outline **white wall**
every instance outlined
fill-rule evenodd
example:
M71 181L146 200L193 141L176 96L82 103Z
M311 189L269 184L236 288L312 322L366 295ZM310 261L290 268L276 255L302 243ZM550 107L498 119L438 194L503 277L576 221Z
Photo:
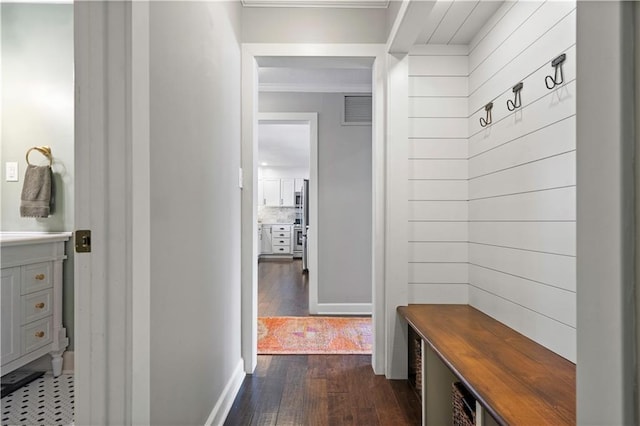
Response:
M151 425L203 425L241 362L240 297L240 190L238 186L238 169L240 165L240 2L151 2L150 12L151 246Z
M506 2L482 29L468 46L415 46L409 59L409 303L468 303L570 360L576 361L576 168L575 101L576 25L575 2ZM545 75L554 74L549 62L561 53L566 53L563 85L553 90L545 88ZM514 112L508 111L506 101L513 98L511 87L520 81L524 83L521 108ZM479 118L485 116L484 105L492 101L493 124L485 128L480 127Z
M509 2L504 4L469 46L469 217L469 303L473 306L574 362L576 357L576 161L575 115L576 111L576 25L575 2ZM554 73L549 61L561 53L566 53L567 59L564 65L564 84L552 91L545 87L545 76ZM513 112L508 111L506 101L513 98L511 87L520 81L524 83L521 108ZM483 106L490 101L494 102L492 126L482 129L478 119L485 114Z
M409 270L408 287L409 303L468 303L468 172L467 168L468 134L467 126L468 60L466 46L427 46L413 51L409 57L409 115L408 200Z
M342 95L327 93L278 93L264 92L259 94L259 112L318 112L318 206L319 210L318 251L318 303L371 303L371 256L372 202L371 198L372 178L372 126L341 126Z
M277 178L281 179L286 178L298 178L309 179L309 168L300 168L278 167L266 167L258 167L258 179L267 178Z
M73 4L41 4L3 3L0 7L2 21L0 25L2 35L1 48L1 140L2 175L0 180L1 208L0 230L5 231L72 231L74 227L74 87ZM54 162L52 166L55 190L55 204L51 215L47 218L22 218L19 214L20 199L26 165L25 153L32 147L46 145L51 146ZM74 324L73 273L73 251L70 243L67 248L68 258L64 265L63 322L71 339L69 349L73 349ZM19 163L19 182L5 182L5 163L10 161ZM47 164L43 156L35 151L30 154L30 161L34 164Z
M387 36L387 10L382 8L377 9L321 8L273 8L245 7L243 11L242 42L247 43L385 43Z

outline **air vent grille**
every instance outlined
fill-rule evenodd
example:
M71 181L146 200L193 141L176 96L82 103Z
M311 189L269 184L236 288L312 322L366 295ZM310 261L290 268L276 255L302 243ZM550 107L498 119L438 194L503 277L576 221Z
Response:
M348 125L367 125L372 123L372 95L344 95L343 124Z

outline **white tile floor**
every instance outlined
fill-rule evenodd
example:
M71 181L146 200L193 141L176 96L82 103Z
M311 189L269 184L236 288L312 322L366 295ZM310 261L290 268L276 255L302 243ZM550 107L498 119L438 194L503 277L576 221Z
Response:
M2 426L25 426L29 425L50 426L65 426L73 423L74 407L74 376L67 373L55 378L49 372L43 376L24 386L1 399Z

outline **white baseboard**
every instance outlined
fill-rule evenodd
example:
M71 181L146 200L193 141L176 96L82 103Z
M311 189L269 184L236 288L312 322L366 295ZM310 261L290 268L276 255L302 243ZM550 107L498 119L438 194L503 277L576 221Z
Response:
M329 303L317 303L317 311L313 314L322 315L372 315L372 303L337 303L333 304Z
M244 362L241 358L230 379L212 410L204 426L221 425L223 424L232 406L236 396L242 384L245 377L244 366Z

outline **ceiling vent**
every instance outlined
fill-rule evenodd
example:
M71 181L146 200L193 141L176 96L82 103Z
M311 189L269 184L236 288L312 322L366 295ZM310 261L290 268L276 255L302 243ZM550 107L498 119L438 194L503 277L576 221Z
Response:
M342 125L371 125L372 121L372 95L344 95Z

